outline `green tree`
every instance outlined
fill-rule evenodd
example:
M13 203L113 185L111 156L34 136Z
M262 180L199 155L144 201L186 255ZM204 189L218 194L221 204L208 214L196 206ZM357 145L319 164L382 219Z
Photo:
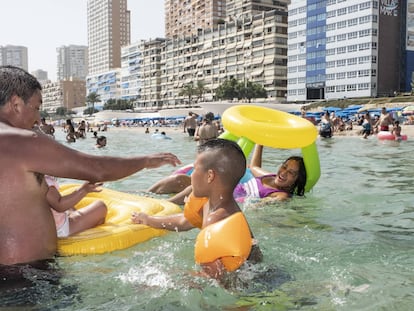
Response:
M180 96L184 96L188 97L188 101L191 106L191 101L193 96L196 95L196 90L192 82L189 83L184 85L182 89L180 91L178 95Z
M198 100L203 99L204 95L208 89L205 87L205 83L202 81L197 81L196 87L195 90L195 95L196 95Z
M242 99L247 99L250 103L252 98L260 98L267 97L267 92L262 85L249 81L239 81L233 78L223 82L216 90L216 98L221 99L225 99L232 100L233 98Z
M91 92L86 98L86 102L89 104L91 104L91 109L88 111L91 112L90 115L95 112L95 108L94 107L96 102L101 102L100 95L95 92Z
M235 98L238 98L238 92L239 94L238 86L239 82L234 78L232 78L224 81L215 91L215 95L217 99L224 99L231 100Z
M132 100L118 99L109 99L104 105L103 109L106 110L122 110L133 109L133 102Z
M265 88L261 85L257 83L254 83L248 80L245 86L244 93L243 99L244 98L248 99L249 104L250 103L252 98L266 98L267 96L267 92Z
M56 115L61 116L65 116L67 114L67 110L66 107L57 107L56 110Z

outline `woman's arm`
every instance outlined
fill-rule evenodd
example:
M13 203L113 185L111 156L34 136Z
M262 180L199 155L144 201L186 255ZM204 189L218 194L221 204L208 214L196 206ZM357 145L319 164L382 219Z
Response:
M258 177L271 173L261 168L262 162L263 145L256 145L251 159L249 167L253 176Z

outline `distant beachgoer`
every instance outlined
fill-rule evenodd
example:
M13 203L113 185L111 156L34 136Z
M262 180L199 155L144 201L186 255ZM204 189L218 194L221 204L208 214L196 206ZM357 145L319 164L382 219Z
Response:
M149 134L150 132L148 126L145 131L145 134Z
M362 133L364 139L367 139L368 136L372 134L372 122L369 111L368 113L365 113L364 118L362 125L362 129L363 128L361 133Z
M387 112L386 107L383 107L381 110L381 114L378 121L375 125L375 126L378 130L379 127L379 131L389 131L389 126L393 124L394 121L391 115Z
M107 143L107 139L106 136L99 136L96 140L96 147L99 148L105 147Z
M67 118L65 128L65 132L67 133L66 138L67 142L72 143L72 142L76 142L76 135L74 126L71 120Z
M82 120L79 124L77 128L77 134L78 138L86 138L86 124L84 120Z
M319 135L324 138L328 138L332 137L333 133L333 124L331 118L330 120L330 115L328 111L326 111L322 117L319 126L320 126L319 131Z
M202 124L199 126L197 128L194 135L194 140L198 142L198 145L201 145L210 140L217 138L219 134L217 126L213 123L214 119L214 115L212 112L208 112L210 113L205 114L203 118Z
M198 114L194 113L190 111L185 119L183 123L183 128L184 134L187 130L188 135L191 137L192 137L195 135L195 131L197 126L197 120Z
M400 123L397 119L394 123L393 130L392 128L392 133L395 137L396 140L400 140L402 139L402 135L401 133L402 129L400 125Z
M44 117L42 117L41 120L40 128L42 132L48 135L54 136L55 130L52 124L50 124L46 123L46 121Z

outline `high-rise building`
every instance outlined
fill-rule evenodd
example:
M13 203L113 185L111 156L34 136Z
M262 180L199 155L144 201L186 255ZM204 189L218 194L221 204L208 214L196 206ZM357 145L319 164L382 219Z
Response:
M38 69L36 70L31 72L32 75L38 79L41 84L48 82L48 75L47 71L41 70L42 69Z
M88 50L87 46L71 45L67 46L62 46L57 49L57 81L63 80L76 79L85 80L88 73Z
M127 10L127 0L88 0L87 4L88 28L88 37L89 56L88 58L89 66L88 75L94 75L103 72L112 70L121 67L121 47L130 44L130 11Z
M226 0L226 14L229 19L237 19L243 17L247 17L259 14L264 11L268 11L275 10L286 12L288 4L290 4L291 0L281 0L277 1L273 0Z
M402 5L399 1L337 0L320 1L316 0L293 0L289 8L288 35L288 101L299 101L321 99L332 99L362 97L391 96L400 90L404 69L401 62L404 50L401 32L402 26Z
M223 23L226 16L226 0L165 0L165 34L166 38L175 38L196 35L200 30L207 29L214 29L218 24Z
M18 67L28 71L28 51L27 47L21 46L5 45L7 46L0 46L0 65L10 65Z

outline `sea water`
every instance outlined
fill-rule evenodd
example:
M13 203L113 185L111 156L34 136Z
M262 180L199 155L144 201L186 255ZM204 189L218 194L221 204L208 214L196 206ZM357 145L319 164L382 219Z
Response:
M243 267L237 274L237 278L225 286L197 275L193 252L197 229L186 232L173 232L126 249L102 255L58 257L57 264L62 274L58 282L38 281L37 290L42 294L32 297L17 297L6 302L0 296L0 306L17 306L26 299L35 310L273 310L412 310L414 302L414 204L412 195L414 179L413 141L409 140L401 143L381 142L374 137L364 140L359 137L334 137L317 141L322 174L314 189L304 197L296 197L288 202L265 205L257 204L257 200L247 200L242 207L264 255L264 262L254 267ZM98 133L107 136L107 147L98 150L91 135L72 144L66 143L61 129L57 129L56 138L68 147L92 154L124 156L140 155L167 151L175 153L185 165L191 163L195 158L196 144L179 128L166 128L167 135L173 140L155 140L141 128L117 130ZM149 195L145 191L150 185L175 170L170 165L158 169L144 170L122 180L104 184L109 188L141 195ZM276 171L278 165L288 156L300 154L300 150L283 150L265 149L263 167L270 171ZM169 197L152 195L158 198Z

